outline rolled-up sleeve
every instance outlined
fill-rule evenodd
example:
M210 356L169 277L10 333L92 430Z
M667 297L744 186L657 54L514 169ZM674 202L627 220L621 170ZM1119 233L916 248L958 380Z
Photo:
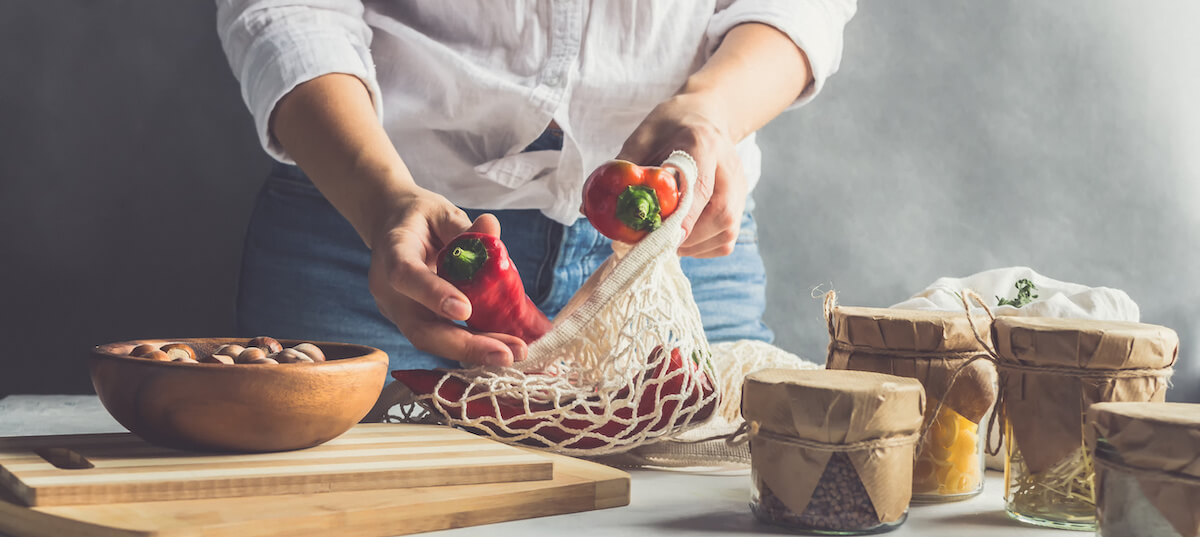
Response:
M377 114L382 117L379 89L369 48L372 33L362 18L362 2L347 0L311 0L300 2L293 0L217 0L217 26L219 37L233 73L240 83L242 97L253 117L260 141L267 153L281 162L294 163L270 134L269 124L272 112L280 99L299 84L325 74L342 73L358 77L368 88Z
M707 31L706 40L710 48L707 52L711 55L719 45L724 35L731 29L740 24L754 22L770 25L785 33L807 55L814 82L805 88L792 107L800 106L810 101L819 93L827 78L838 70L842 56L844 27L856 11L856 0L726 0L718 3L718 10L710 21Z

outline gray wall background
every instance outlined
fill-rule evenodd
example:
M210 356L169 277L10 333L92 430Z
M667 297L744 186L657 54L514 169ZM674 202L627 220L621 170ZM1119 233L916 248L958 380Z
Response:
M777 345L820 362L826 339L814 287L838 289L842 304L885 306L900 301L942 275L960 276L995 267L1024 264L1057 279L1124 289L1140 304L1144 321L1174 327L1182 338L1181 363L1170 398L1200 401L1200 366L1193 353L1200 330L1197 237L1200 226L1200 43L1200 5L1182 0L1148 4L1122 1L974 2L912 0L905 2L864 1L847 30L843 67L814 104L775 120L763 133L765 179L757 192L760 237L770 281L767 321L777 330ZM230 334L241 241L253 197L268 167L215 37L212 5L206 2L170 3L110 0L0 3L0 283L0 393L83 393L91 390L83 358L93 344L127 338Z

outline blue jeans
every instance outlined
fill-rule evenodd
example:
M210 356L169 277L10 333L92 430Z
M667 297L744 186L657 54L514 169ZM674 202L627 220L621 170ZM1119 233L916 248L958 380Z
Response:
M352 227L319 192L298 167L276 165L257 198L245 241L239 285L237 325L241 336L268 335L279 338L351 342L379 348L389 354L391 369L459 367L458 363L416 350L390 322L379 313L366 281L371 254ZM587 278L611 253L610 241L598 233L583 217L568 227L547 218L536 210L466 211L472 219L487 211L499 218L503 238L529 296L552 319ZM755 225L748 204L735 250L730 256L707 259L681 258L682 268L691 283L707 336L711 342L745 339L771 341L774 333L761 321L765 305L765 273L757 246ZM545 136L528 149L539 150Z

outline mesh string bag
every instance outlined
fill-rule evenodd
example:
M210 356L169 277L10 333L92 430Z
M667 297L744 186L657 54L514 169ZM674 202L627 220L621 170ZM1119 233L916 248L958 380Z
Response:
M683 274L676 251L685 236L681 224L693 203L693 184L698 173L694 160L685 153L676 150L662 165L674 169L685 186L677 210L658 228L633 245L613 242L613 254L593 273L555 319L552 331L530 345L527 359L508 367L483 366L446 371L430 393L417 393L417 402L448 425L466 428L504 442L532 445L568 455L591 456L618 453L701 426L716 412L722 388L712 365L712 355L687 277Z

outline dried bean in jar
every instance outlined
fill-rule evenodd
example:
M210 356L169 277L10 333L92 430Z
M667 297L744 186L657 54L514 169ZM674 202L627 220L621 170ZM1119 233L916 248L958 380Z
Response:
M797 514L786 506L770 489L765 483L757 480L758 490L751 507L756 516L763 521L796 529L829 532L869 533L889 529L899 525L903 519L892 524L885 524L881 522L866 489L848 456L844 453L833 453L815 489L809 503L801 514Z

